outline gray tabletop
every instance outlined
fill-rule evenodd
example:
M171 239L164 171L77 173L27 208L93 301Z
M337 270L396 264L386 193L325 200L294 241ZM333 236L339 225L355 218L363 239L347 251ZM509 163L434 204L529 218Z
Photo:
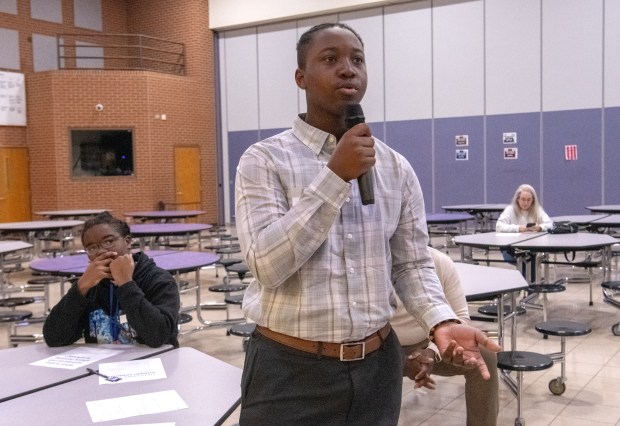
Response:
M8 241L0 241L0 254L5 254L15 252L21 250L33 248L32 244L20 241L6 240Z
M596 227L600 226L601 227L620 227L620 214L612 214L610 215L605 215L601 218L591 222L590 224L595 226Z
M137 237L144 236L162 236L183 235L200 232L212 228L212 225L208 224L180 223L151 223L149 224L130 224L130 230L132 235Z
M608 217L608 214L598 214L594 215L573 215L557 216L551 217L551 221L556 222L563 221L575 223L579 225L586 225Z
M219 260L220 256L212 253L204 252L178 251L172 250L148 250L143 252L155 261L156 265L170 272L180 272L194 270L201 267L211 265ZM83 254L79 255L52 258L36 259L29 264L30 268L37 271L63 275L80 275L85 271L89 260L87 255Z
M595 250L610 246L619 242L614 238L606 234L586 233L580 233L558 234L543 234L536 238L514 243L511 247L538 252L561 252L569 250L581 251L590 250Z
M501 204L468 204L452 205L442 206L443 209L447 211L464 211L472 213L479 213L502 212L508 204L503 203Z
M620 205L601 205L597 206L591 206L585 207L588 209L593 212L602 213L610 213L608 214L620 213Z
M165 422L188 425L192 424L211 425L216 424L236 406L240 397L241 369L225 363L192 348L181 348L158 355L162 362L167 378L145 382L129 382L110 385L99 385L99 377L89 376L2 403L0 407L5 418L19 419L19 424L93 424L85 402L137 395L161 391L175 390L189 408L169 412L143 415L104 423L102 424L148 424Z
M108 209L75 209L73 210L63 210L41 211L35 212L36 215L49 217L47 218L51 219L55 219L60 218L72 219L80 217L91 217L96 215L105 211L112 212L112 210Z
M195 217L206 213L206 211L198 210L161 210L157 211L140 211L128 212L124 213L124 216L131 217L137 219L144 220L165 219L186 218Z
M521 274L515 269L510 269L477 265L465 263L455 262L455 266L465 294L466 298L478 298L491 297L498 294L516 291L528 288L528 284Z
M516 243L532 239L545 234L543 233L535 233L531 232L523 233L504 233L489 232L485 233L481 233L468 235L455 236L454 240L457 245L467 246L487 249L492 247L499 248L503 248L508 247Z
M41 342L41 344L29 345L0 350L0 365L2 369L0 376L0 392L1 412L5 409L4 401L54 386L89 375L85 367L74 370L36 366L30 365L31 363L81 347L100 348L115 350L119 353L100 362L113 362L124 361L153 356L174 348L170 345L166 345L159 348L152 348L141 345L108 345L78 344L62 347L51 348ZM31 409L27 411L38 411Z
M71 228L83 225L85 222L78 220L48 220L46 221L36 221L16 222L0 223L0 231L11 232L22 232L45 231L51 231Z
M465 213L434 213L432 214L426 214L426 220L428 225L437 224L448 224L464 222L469 220L473 220L475 216Z

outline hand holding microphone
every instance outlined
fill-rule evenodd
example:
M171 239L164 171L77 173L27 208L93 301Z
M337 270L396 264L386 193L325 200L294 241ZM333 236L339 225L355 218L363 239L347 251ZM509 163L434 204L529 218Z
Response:
M348 130L339 141L335 151L328 164L331 169L342 178L347 181L357 177L362 201L362 205L374 204L373 171L372 167L375 162L374 142L368 125L358 126L356 125L365 123L365 119L361 106L358 104L346 105L345 114L345 123Z

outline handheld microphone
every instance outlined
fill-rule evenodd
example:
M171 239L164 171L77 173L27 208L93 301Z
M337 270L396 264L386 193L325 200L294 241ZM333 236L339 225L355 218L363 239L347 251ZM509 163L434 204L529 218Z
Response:
M371 168L357 178L362 202L363 205L374 204L373 169ZM345 123L348 130L357 124L365 123L365 119L361 105L357 104L346 105L345 112Z

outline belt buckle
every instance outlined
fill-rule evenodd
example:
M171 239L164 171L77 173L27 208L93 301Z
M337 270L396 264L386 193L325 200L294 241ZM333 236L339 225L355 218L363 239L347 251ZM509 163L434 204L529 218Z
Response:
M363 360L365 357L365 346L366 342L351 342L349 343L341 343L340 346L340 361L345 361L347 362L352 361ZM353 347L356 346L361 346L361 350L362 350L361 356L355 358L347 359L344 358L344 348L347 347Z

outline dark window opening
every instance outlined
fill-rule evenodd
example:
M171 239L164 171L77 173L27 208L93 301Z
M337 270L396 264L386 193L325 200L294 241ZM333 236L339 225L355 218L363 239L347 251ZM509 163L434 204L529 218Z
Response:
M72 168L72 176L77 177L100 176L130 176L134 173L133 150L133 132L129 129L121 130L71 130Z

